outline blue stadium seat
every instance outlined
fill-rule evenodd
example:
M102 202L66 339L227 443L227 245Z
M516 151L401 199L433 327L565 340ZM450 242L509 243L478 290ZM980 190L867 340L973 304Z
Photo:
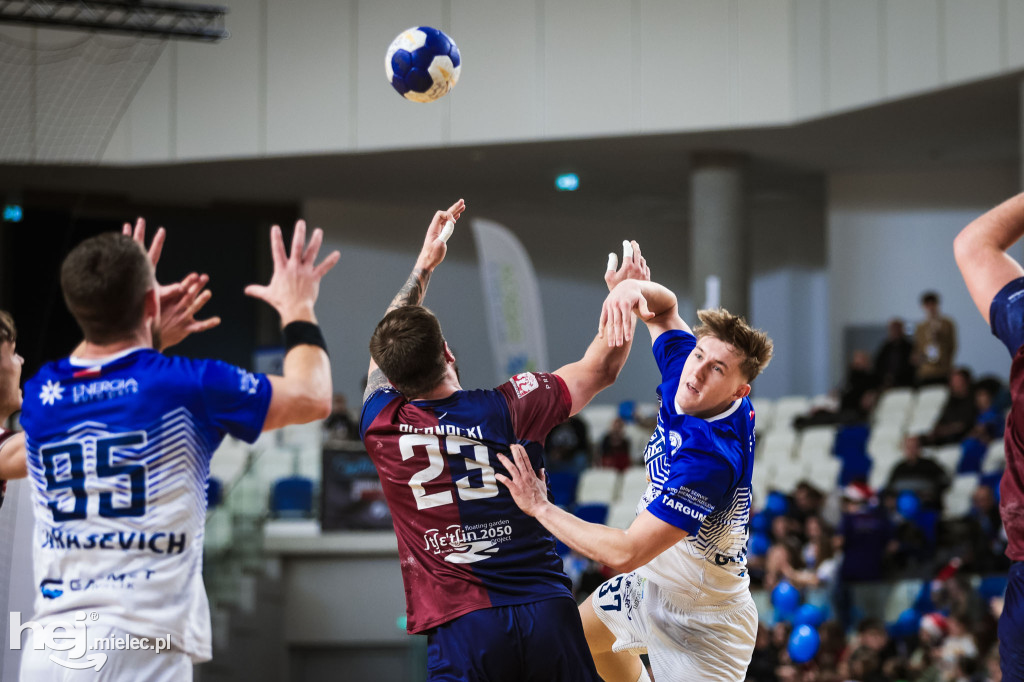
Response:
M293 476L277 480L272 487L270 510L272 516L287 518L305 518L313 515L313 481L307 478L299 476Z
M601 503L591 503L589 504L582 504L577 507L574 513L577 517L585 521L600 524L605 524L608 515L609 505Z
M554 504L564 508L570 507L575 501L576 490L579 478L578 474L566 471L560 472L555 472L547 471L547 479L553 498Z
M221 503L223 496L223 485L219 478L212 476L208 478L206 491L207 495L207 506L208 510L214 509Z

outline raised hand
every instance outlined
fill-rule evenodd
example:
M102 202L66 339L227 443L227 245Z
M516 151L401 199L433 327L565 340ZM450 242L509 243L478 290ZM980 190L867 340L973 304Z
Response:
M610 291L618 284L627 279L634 279L646 281L650 281L650 270L645 259L642 255L638 242L623 240L623 256L621 268L618 267L618 260L614 252L609 254L605 277L606 283Z
M509 477L502 474L496 474L495 478L508 488L514 500L523 512L531 516L535 516L543 505L548 504L546 481L546 475L543 469L539 478L534 471L524 447L518 444L511 444L512 460L500 453L496 456L509 473Z
M635 311L642 321L650 320L656 315L648 309L647 301L643 293L641 281L630 279L620 283L610 292L603 305L599 325L599 335L607 341L609 347L619 347L630 340L633 327L632 317Z
M314 305L318 297L320 280L340 260L340 251L334 250L316 266L315 262L324 237L322 230L316 227L307 245L306 240L306 223L300 219L296 224L290 254L285 249L281 228L275 224L271 229L270 239L274 270L270 283L266 285L250 285L245 288L246 295L263 300L275 308L280 315L282 327L296 320L315 322Z
M163 350L177 344L191 334L208 330L220 324L221 319L217 316L198 321L195 316L206 304L212 296L211 292L204 288L209 281L208 274L189 273L181 282L161 288L161 313L158 338L159 349Z
M437 211L434 216L428 228L421 251L417 260L416 267L430 271L442 262L447 252L446 242L451 233L450 229L445 235L445 228L449 222L455 224L465 209L465 203L463 199L459 199L446 211Z
M139 217L133 230L130 223L123 223L122 233L133 238L147 253L150 261L155 270L161 255L163 246L166 238L166 232L163 227L159 227L148 250L145 244L145 238L146 224L143 218Z
M220 317L215 317L196 321L195 316L210 299L212 295L210 291L204 289L209 281L209 275L192 273L179 282L166 285L157 284L157 291L160 302L161 312L160 323L154 334L154 341L160 351L179 343L185 338L193 333L205 331L220 324ZM145 244L146 228L146 221L139 216L134 227L129 223L123 223L122 233L133 238L146 252L155 272L166 238L166 230L162 227L158 228L148 249Z

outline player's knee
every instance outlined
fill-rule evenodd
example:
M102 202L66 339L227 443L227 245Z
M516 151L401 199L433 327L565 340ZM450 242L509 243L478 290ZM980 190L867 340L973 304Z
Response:
M580 614L587 643L593 655L611 652L615 641L615 636L600 619L595 612L591 594L579 607Z

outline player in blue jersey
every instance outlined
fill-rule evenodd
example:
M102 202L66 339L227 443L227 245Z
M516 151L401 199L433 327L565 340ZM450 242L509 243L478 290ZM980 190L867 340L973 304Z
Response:
M331 402L330 365L313 311L321 278L339 259L337 251L315 264L323 233L316 229L307 245L305 224L298 222L289 256L278 226L270 231L274 271L269 286L248 286L245 293L268 302L280 314L286 346L283 377L255 374L224 363L165 356L158 352L160 331L170 331L175 340L204 325L193 318L196 289L190 289L193 303L173 309L174 323L162 327L160 288L155 279L152 260L131 236L111 233L89 238L74 248L61 265L61 285L65 301L86 340L68 358L48 364L26 384L22 415L35 518L33 559L38 591L32 623L14 623L13 635L23 639L22 680L64 680L91 666L95 680L191 680L193 664L211 657L209 610L202 578L202 550L209 460L226 433L252 443L263 430L327 417ZM59 648L50 633L62 626L74 634L71 648Z
M359 432L378 471L395 526L406 596L409 632L428 635L428 672L430 680L505 681L598 681L585 639L577 608L550 533L518 509L507 490L496 484L498 450L508 451L508 442L520 443L535 466L543 466L543 440L551 428L577 412L616 378L628 354L628 343L614 348L596 338L580 360L550 373L525 372L492 390L464 390L437 318L421 305L430 276L446 255L443 226L458 219L465 206L461 201L434 216L412 274L375 330L370 345L372 357ZM645 263L634 241L632 256L605 277L610 280L648 276Z
M745 545L751 498L750 484L754 453L754 414L748 397L751 382L769 362L773 351L771 339L722 309L699 311L700 324L694 334L679 315L675 294L658 284L631 280L619 283L606 299L601 318L602 333L612 347L631 341L634 312L648 325L662 381L658 388L660 404L657 427L644 452L649 481L630 529L622 530L583 521L550 503L543 478L538 478L519 445L512 445L513 461L499 455L512 477L497 476L511 491L518 505L574 550L623 573L607 581L580 607L588 641L599 672L606 682L633 682L650 679L637 654L647 651L656 680L743 680L753 651L758 615L749 591Z
M1004 436L1006 464L1000 483L1000 513L1008 542L1006 553L1011 562L1003 607L998 624L999 652L1002 680L1009 682L1024 682L1024 267L1007 252L1024 234L1024 193L1007 200L978 218L962 230L953 243L955 258L973 301L993 333L1004 344L1011 356L1010 387L1012 402Z

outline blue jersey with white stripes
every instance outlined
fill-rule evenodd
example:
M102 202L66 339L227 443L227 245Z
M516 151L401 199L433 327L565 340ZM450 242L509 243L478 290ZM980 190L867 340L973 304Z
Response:
M658 518L688 532L687 538L649 563L644 570L652 579L668 587L692 586L697 576L704 575L708 563L734 576L736 589L746 586L746 536L751 504L751 481L754 445L754 412L747 397L736 401L721 414L705 419L681 413L674 403L682 369L696 342L694 335L678 329L660 334L652 347L662 378L658 391L660 406L656 429L646 447L645 460L650 484L638 507L638 513L645 509ZM729 592L730 581L722 575L723 580L715 581L715 590Z
M36 587L36 621L69 620L74 611L96 612L98 626L113 626L138 637L171 636L174 647L198 661L210 658L209 610L202 578L202 548L210 458L226 433L252 443L259 436L269 406L271 389L268 378L221 362L165 356L152 349L137 348L98 361L68 358L46 365L25 386L21 424L25 430L35 521L33 544Z

